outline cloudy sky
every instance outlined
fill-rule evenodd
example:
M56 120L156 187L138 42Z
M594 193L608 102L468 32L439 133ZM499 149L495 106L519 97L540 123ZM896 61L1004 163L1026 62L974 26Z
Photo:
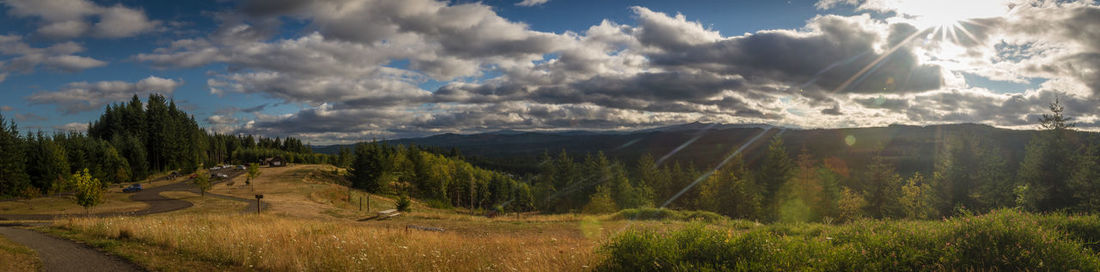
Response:
M1060 98L1083 129L1100 130L1100 8L1095 1L901 0L741 1L597 1L529 0L440 1L428 0L242 0L180 1L0 0L0 112L26 130L82 129L109 104L152 93L167 94L211 131L298 137L318 145L374 138L397 138L450 132L467 133L497 130L630 129L691 122L760 123L807 128L858 127L900 124L980 123L1009 128L1031 128L1048 103Z

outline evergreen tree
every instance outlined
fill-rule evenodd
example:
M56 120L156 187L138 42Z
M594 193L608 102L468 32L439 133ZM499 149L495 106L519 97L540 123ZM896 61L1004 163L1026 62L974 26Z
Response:
M902 180L900 176L895 173L893 166L887 163L881 155L876 155L867 169L864 179L864 183L866 187L863 195L867 202L866 210L868 215L875 218L894 218L903 215L904 211L900 204Z
M1073 193L1072 195L1076 203L1074 210L1082 212L1096 212L1100 211L1100 144L1094 143L1087 147L1085 152L1078 157L1074 171L1067 185Z
M1036 211L1051 211L1069 208L1073 206L1073 199L1069 190L1068 181L1073 171L1074 150L1071 136L1073 124L1069 123L1070 119L1063 116L1064 107L1057 100L1049 106L1051 114L1044 114L1039 123L1045 130L1036 134L1028 144L1018 175L1020 187L1016 190L1018 203L1028 209Z
M794 173L794 166L786 151L782 138L776 137L772 139L769 145L763 161L759 167L756 180L762 191L764 197L765 209L764 216L774 216L778 215L778 210L779 200L775 197L780 188L791 178Z
M27 172L24 140L20 137L16 124L12 121L7 123L2 115L0 116L0 195L14 196L30 185L30 178Z

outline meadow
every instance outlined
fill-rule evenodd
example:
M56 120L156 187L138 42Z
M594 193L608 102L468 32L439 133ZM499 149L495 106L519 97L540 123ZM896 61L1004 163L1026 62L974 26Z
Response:
M354 199L367 194L328 182L332 167L304 165L274 169L265 168L254 189L243 187L240 180L233 186L218 184L212 192L242 196L262 192L272 208L260 214L242 213L245 203L184 192L166 192L162 195L194 202L194 208L140 217L68 218L38 230L92 245L155 271L239 271L258 270L281 271L533 271L724 271L797 270L801 271L878 270L910 271L1011 270L1097 271L1100 267L1100 216L1036 214L1009 209L939 220L882 220L862 219L840 224L800 223L763 224L753 221L732 219L709 212L643 208L596 215L515 213L490 218L481 213L460 209L436 209L416 201L411 212L388 220L364 220L380 209L394 207L392 196L371 195L372 212L360 211ZM443 232L419 230L415 227L440 228Z

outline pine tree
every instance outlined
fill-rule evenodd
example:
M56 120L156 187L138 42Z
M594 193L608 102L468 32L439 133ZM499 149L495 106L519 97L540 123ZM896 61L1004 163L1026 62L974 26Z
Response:
M776 196L779 190L792 176L794 172L794 166L784 146L783 140L779 137L774 137L768 147L768 149L763 161L760 166L760 170L757 174L756 181L762 190L765 206L765 216L777 216L779 201Z
M1063 116L1064 107L1057 100L1049 106L1051 114L1043 114L1039 125L1046 130L1037 133L1029 143L1019 169L1019 187L1016 191L1018 204L1028 209L1036 211L1051 211L1065 209L1073 206L1073 197L1065 197L1072 195L1067 184L1073 169L1074 150L1071 136L1073 124L1069 123L1070 119Z
M1094 143L1087 147L1085 152L1078 157L1076 161L1076 167L1068 183L1069 188L1073 193L1072 195L1076 203L1073 210L1089 213L1100 211L1100 144Z
M30 178L27 174L25 150L25 145L23 140L20 136L16 125L13 121L9 123L5 121L4 117L0 114L0 195L14 196L30 185Z
M902 180L900 176L895 173L893 166L887 163L881 155L876 155L867 169L864 179L864 183L866 186L863 196L867 202L866 210L868 215L875 218L893 218L903 215L904 211L900 204Z

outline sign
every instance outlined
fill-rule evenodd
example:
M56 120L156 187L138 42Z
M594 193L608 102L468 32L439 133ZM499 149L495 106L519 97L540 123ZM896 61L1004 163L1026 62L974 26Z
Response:
M255 197L257 199L262 199L263 197L263 195L261 194L256 194Z

